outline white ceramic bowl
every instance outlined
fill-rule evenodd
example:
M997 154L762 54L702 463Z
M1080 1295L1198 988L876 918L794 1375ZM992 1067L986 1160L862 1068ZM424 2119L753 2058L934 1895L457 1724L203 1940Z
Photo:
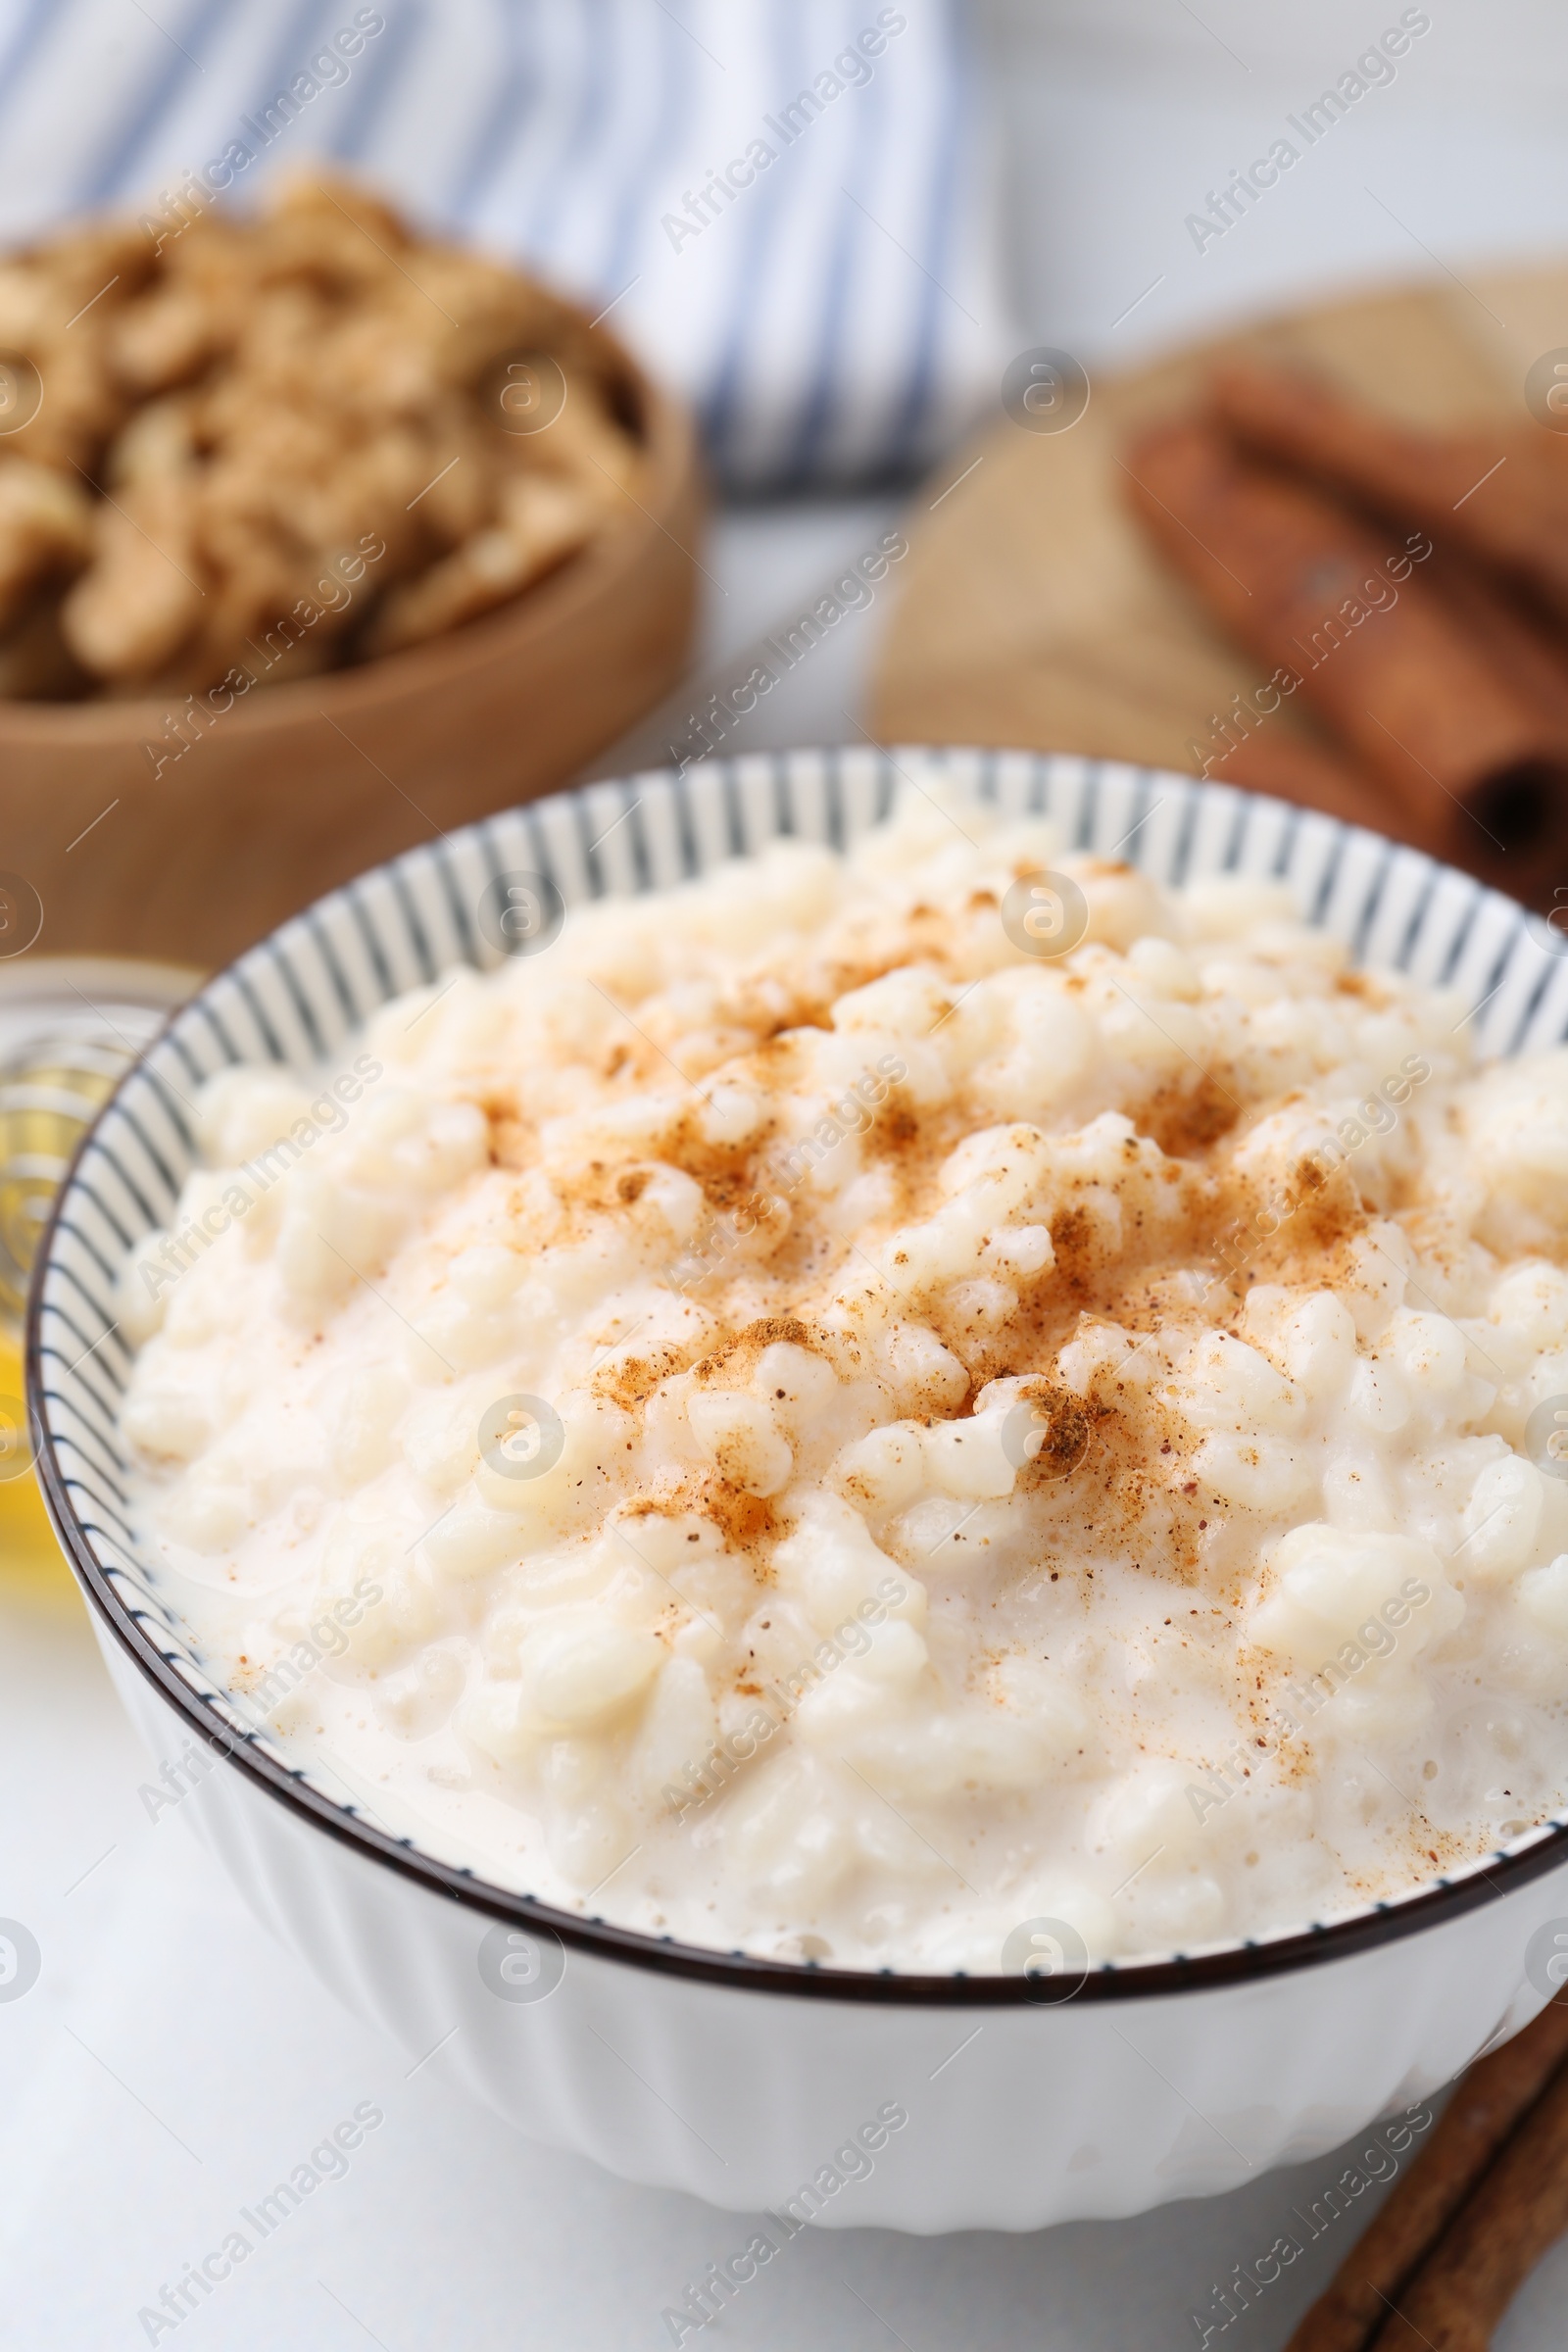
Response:
M566 900L659 887L787 832L841 842L886 811L898 791L948 777L1012 809L1047 809L1076 848L1123 854L1162 880L1225 869L1286 878L1305 912L1370 957L1468 991L1482 1046L1499 1054L1558 1040L1568 1025L1568 962L1511 903L1408 850L1279 804L1152 771L1023 754L856 751L757 758L592 787L500 816L411 854L318 903L212 982L182 1010L104 1111L61 1195L30 1303L29 1364L40 1465L52 1517L83 1587L113 1677L149 1742L191 1790L182 1805L262 1918L345 1999L538 2138L586 2153L626 2178L689 2189L722 2206L930 2231L1128 2214L1172 2197L1230 2188L1264 2167L1312 2156L1436 2087L1541 2008L1551 1984L1540 1953L1568 1910L1568 1816L1396 1899L1247 1940L1091 1971L1084 1980L855 1973L685 1947L550 1910L382 1832L297 1765L211 1680L126 1525L115 1415L129 1357L114 1325L113 1281L131 1243L167 1215L192 1154L184 1102L201 1078L239 1058L306 1064L336 1047L374 1005L456 961L492 962L472 919L482 890L506 868L549 873Z

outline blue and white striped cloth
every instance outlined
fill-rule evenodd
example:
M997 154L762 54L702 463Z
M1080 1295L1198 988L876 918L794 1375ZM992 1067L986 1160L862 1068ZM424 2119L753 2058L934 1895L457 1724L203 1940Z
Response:
M0 239L13 240L93 208L143 202L228 155L233 197L243 201L277 168L319 154L371 177L426 220L535 266L599 312L699 408L714 471L732 489L847 481L926 464L991 401L1010 347L965 55L950 0L0 0Z

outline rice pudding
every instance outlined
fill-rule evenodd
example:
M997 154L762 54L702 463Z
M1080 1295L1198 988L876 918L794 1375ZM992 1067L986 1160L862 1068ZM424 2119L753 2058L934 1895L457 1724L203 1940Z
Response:
M1568 1766L1568 1494L1551 1432L1568 1351L1568 1052L1475 1065L1463 1000L1350 961L1277 887L1229 876L1165 894L1129 867L1063 856L1050 826L922 798L845 856L789 840L672 892L582 906L485 977L465 967L384 1006L334 1070L228 1069L197 1101L203 1165L122 1275L122 1324L140 1348L122 1416L144 1541L219 1677L303 1762L398 1836L562 1907L707 1946L869 1967L996 1970L1019 1922L1064 1920L1097 1957L1155 1952L1319 1919L1482 1855L1564 1802Z

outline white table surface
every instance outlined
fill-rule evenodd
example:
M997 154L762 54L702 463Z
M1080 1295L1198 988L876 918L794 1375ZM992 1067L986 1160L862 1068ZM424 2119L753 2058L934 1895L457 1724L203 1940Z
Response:
M43 1948L42 1976L24 1999L0 2004L0 2342L25 2352L110 2352L149 2341L137 2312L362 2099L387 2116L351 2163L175 2331L198 2352L548 2348L614 2352L670 2341L661 2311L736 2238L737 2223L688 2198L631 2187L526 2142L446 2086L439 2055L419 2069L335 2003L250 1921L176 1814L150 1822L136 1794L148 1763L113 1699L77 1603L22 1591L0 1566L0 1914L24 1920ZM1260 129L1315 94L1398 10L1275 7L1261 32L1240 0L1201 8L1135 0L986 0L997 74L996 148L1013 230L1021 345L1052 341L1101 368L1248 305L1409 270L1469 272L1482 259L1568 248L1568 159L1549 104L1568 31L1538 0L1441 9L1393 88L1376 91L1270 205L1199 256L1181 222L1227 167L1257 152ZM1161 2352L1200 2341L1191 2313L1338 2169L1331 2157L1208 2201L1036 2234L914 2240L876 2230L808 2233L718 2325L736 2347L1076 2352ZM879 498L719 516L693 701L746 669L745 648L888 527L902 502ZM855 739L865 664L892 599L848 619L731 737L729 747ZM1270 2352L1343 2254L1330 2232L1217 2344ZM1498 2336L1499 2352L1542 2352L1561 2344L1567 2246L1542 2266ZM684 713L678 702L595 767L599 774L664 758Z

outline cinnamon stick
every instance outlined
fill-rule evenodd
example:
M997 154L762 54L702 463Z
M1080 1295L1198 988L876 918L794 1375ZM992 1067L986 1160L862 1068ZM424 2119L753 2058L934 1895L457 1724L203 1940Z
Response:
M1394 2189L1324 2293L1304 2316L1285 2352L1366 2352L1376 2340L1377 2352L1394 2352L1379 2332L1394 2305L1405 2310L1406 2283L1453 2222L1514 2130L1558 2080L1568 2056L1568 1996L1559 1995L1532 2024L1490 2056L1473 2065L1459 2081L1424 2150ZM1398 2352L1419 2352L1413 2343Z
M1401 824L1456 862L1484 871L1521 897L1540 895L1541 883L1524 866L1568 871L1568 715L1528 691L1485 653L1419 571L1433 545L1420 531L1400 543L1350 516L1325 497L1242 454L1217 428L1192 421L1157 429L1130 451L1127 465L1135 506L1167 558L1261 664L1293 672L1301 692L1381 784Z
M1568 440L1534 424L1519 431L1480 430L1447 434L1424 433L1368 411L1314 376L1248 365L1227 368L1213 380L1212 395L1217 416L1255 451L1344 486L1376 511L1422 525L1428 532L1528 581L1556 615L1568 619Z
M1552 720L1568 729L1568 641L1556 634L1511 593L1506 583L1464 554L1439 549L1422 566L1425 585L1435 592L1458 622L1484 661Z
M1230 751L1208 761L1202 771L1207 780L1231 784L1323 812L1346 823L1386 830L1396 826L1406 840L1438 857L1447 855L1447 838L1441 822L1428 826L1394 809L1377 782L1347 756L1337 756L1295 734L1259 727Z
M1502 2149L1439 2243L1401 2290L1372 2342L1375 2352L1488 2352L1494 2330L1523 2282L1548 2248L1568 2230L1568 2072L1560 2071Z

